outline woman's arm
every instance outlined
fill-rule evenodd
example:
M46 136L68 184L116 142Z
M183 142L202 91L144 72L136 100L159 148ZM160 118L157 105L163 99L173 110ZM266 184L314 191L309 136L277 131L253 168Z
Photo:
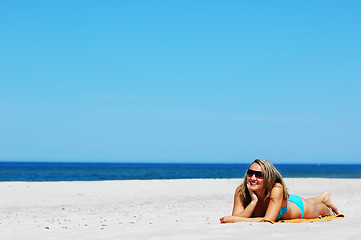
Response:
M254 218L248 218L233 216L228 216L220 218L221 223L226 223L243 222L260 222L258 221L265 219L263 218L258 218L260 217Z
M252 221L257 219L255 218L251 218L253 212L257 204L258 200L257 196L252 192L250 192L252 197L252 199L251 203L244 208L243 204L240 197L238 193L238 188L237 188L234 195L234 203L233 207L232 216L228 216L220 218L221 223L226 223L242 221Z
M283 200L283 188L281 184L276 184L274 188L272 189L270 197L271 198L264 218L250 218L257 204L257 201L253 206L252 202L256 196L257 197L254 193L250 191L253 200L246 208L244 208L240 199L237 194L237 189L235 196L235 202L233 210L232 216L227 216L220 219L221 223L242 222L242 221L249 222L258 222L264 220L275 221L281 208Z
M258 202L258 200L257 195L253 192L249 190L252 200L250 204L249 204L244 208L242 201L239 194L238 193L238 189L237 187L234 198L234 205L232 213L232 216L234 216L246 218L250 218L255 209Z
M267 208L266 213L264 219L272 221L276 221L278 215L280 211L283 201L283 188L281 184L276 184L273 188L271 192L269 204Z

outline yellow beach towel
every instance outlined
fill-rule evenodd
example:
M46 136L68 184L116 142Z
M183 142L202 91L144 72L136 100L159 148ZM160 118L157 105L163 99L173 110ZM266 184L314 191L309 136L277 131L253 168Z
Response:
M337 214L339 215L332 216L328 216L311 219L301 219L283 220L277 221L277 222L266 220L265 219L260 221L261 222L268 222L273 224L276 223L295 223L312 222L320 222L333 220L337 219L341 219L345 217L343 214Z

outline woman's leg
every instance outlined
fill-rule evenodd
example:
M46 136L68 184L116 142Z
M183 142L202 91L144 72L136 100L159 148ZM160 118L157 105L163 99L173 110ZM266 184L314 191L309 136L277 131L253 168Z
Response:
M316 197L307 199L307 201L313 204L313 205L317 205L317 204L321 203L332 209L336 214L338 214L338 210L336 206L332 203L330 198L330 194L327 190L320 195Z
M318 203L314 204L305 199L303 200L304 206L304 218L307 219L317 218L320 216L332 216L333 214L332 210L329 208L323 203Z

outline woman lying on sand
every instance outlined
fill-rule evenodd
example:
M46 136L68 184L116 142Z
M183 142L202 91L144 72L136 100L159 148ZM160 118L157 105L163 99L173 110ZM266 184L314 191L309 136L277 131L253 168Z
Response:
M257 159L251 164L244 178L244 182L236 190L234 198L234 203L232 216L227 216L220 218L221 223L226 223L242 221L249 221L256 222L264 219L272 221L295 219L303 218L306 219L318 218L320 216L331 216L338 213L337 207L330 201L330 193L326 191L319 196L309 199L305 199L296 195L289 195L282 177L278 170L268 161L261 159Z

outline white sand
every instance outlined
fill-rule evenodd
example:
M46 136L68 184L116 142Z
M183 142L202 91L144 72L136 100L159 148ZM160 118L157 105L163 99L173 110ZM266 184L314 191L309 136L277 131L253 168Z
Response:
M234 189L240 183L239 179L199 179L195 180L167 180L133 181L75 182L0 182L0 240L25 239L141 239L230 239L302 239L359 239L361 235L361 211L360 207L361 199L361 179L285 179L291 194L298 194L306 198L318 195L325 190L329 190L334 202L345 215L345 219L324 222L302 223L281 223L277 224L263 223L245 223L219 224L219 217L231 214Z

